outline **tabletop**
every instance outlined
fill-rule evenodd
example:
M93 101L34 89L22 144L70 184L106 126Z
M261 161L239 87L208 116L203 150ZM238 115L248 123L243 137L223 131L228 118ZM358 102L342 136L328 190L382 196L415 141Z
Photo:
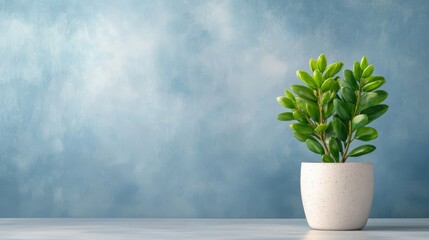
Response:
M310 229L304 219L167 219L111 218L98 219L60 218L0 218L0 239L54 239L58 240L69 239L101 239L105 240L118 239L150 239L154 240L165 239L232 239L236 240L247 239L258 239L262 240L269 239L387 239L429 239L429 219L369 219L367 226L361 231L322 231Z

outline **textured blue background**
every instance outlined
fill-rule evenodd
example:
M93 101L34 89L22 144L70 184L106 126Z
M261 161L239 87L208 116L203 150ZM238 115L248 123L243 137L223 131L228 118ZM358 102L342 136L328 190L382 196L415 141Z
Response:
M359 160L375 162L376 187L371 217L429 217L429 112L428 108L429 78L429 1L288 1L143 1L89 2L81 1L0 1L0 216L33 217L304 217L298 188L300 161L321 161L293 138L287 124L276 121L276 115L283 110L274 100L285 88L300 81L295 78L295 69L307 69L308 59L324 52L330 61L343 60L348 68L365 53L376 68L375 73L385 76L388 81L384 88L390 92L390 111L374 124L381 134L376 141L377 151Z

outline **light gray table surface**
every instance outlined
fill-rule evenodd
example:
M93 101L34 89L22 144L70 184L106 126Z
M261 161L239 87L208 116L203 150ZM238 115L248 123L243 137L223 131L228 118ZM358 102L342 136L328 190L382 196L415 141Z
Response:
M57 240L70 239L101 239L105 240L118 239L151 239L155 240L164 239L259 239L263 240L272 239L425 239L429 239L429 219L370 219L364 230L356 231L320 231L310 229L304 219L134 219L112 219L81 219L47 218L43 219L31 218L1 218L0 223L0 239L53 239Z

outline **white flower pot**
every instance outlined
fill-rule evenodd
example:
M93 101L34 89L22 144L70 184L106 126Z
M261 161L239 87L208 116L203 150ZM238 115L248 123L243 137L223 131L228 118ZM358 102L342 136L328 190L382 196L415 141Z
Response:
M306 218L309 225L312 229L329 230L355 230L364 228L367 222L371 208L372 203L374 182L373 167L373 163L307 163L305 162L301 164L301 195Z

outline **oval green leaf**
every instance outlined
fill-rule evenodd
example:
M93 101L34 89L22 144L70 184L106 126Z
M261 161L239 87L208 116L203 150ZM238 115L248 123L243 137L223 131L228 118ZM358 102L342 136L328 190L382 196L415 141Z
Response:
M307 100L304 100L306 99L300 97L296 97L296 105L297 109L304 111L306 111L306 106Z
M331 100L331 94L332 96L331 92L325 92L324 94L323 92L322 99L322 105L326 104L327 102Z
M373 121L383 115L388 109L388 105L382 104L378 105L376 105L369 108L363 111L362 112L362 113L367 115L368 117L368 123L372 122Z
M335 135L334 131L333 133L332 121L331 120L328 124L328 126L326 130L325 131L325 139L328 139Z
M304 86L298 85L292 85L291 87L294 93L295 93L299 96L306 99L311 101L316 102L317 100L316 96L314 95L312 90L309 88Z
M375 139L378 137L378 133L377 133L376 129L375 129L371 127L365 127L361 128L356 131L355 138L356 139L363 141L370 141Z
M329 156L325 154L322 156L322 161L325 163L331 163L335 162L332 157Z
M333 63L328 66L327 67L324 76L325 79L332 77L340 71L344 64L341 62L335 62L337 63Z
M315 139L309 135L305 135L297 132L294 132L294 136L297 140L301 142L305 142L306 140L310 138Z
M318 58L317 62L318 66L318 69L323 73L327 65L327 60L324 54L322 53Z
M279 96L278 98L277 96L277 100L279 104L285 107L290 109L294 109L295 108L295 104L292 100L288 98L283 96Z
M372 91L382 86L385 82L381 81L383 80L379 80L377 81L373 82L363 85L365 86L361 89L366 92Z
M368 65L368 61L366 57L367 56L363 56L360 63L360 67L361 69L365 69Z
M352 71L348 69L344 71L345 82L354 90L356 91L358 88L358 84L354 76Z
M322 92L326 92L330 90L331 90L333 82L336 81L332 78L327 79L326 82L325 80L321 86L321 88Z
M375 104L379 104L383 102L388 96L388 93L386 91L382 90L376 90L378 91L374 91L377 95L377 99Z
M339 83L337 82L342 81L340 77L336 77L333 82L330 90L333 92L338 92L338 91L340 88Z
M306 140L306 144L309 150L315 153L319 154L323 154L325 153L322 145L316 140L309 138Z
M315 131L321 133L325 131L327 129L328 125L329 124L324 123L319 125L315 128Z
M323 82L323 80L322 73L319 71L321 70L316 69L314 72L313 77L315 82L318 87L322 87L321 86Z
M368 66L367 66L363 72L362 74L362 78L366 78L370 76L372 75L370 74L372 74L374 70L374 66L372 64Z
M338 145L337 139L336 139L332 137L329 140L328 144L330 151L332 155L336 161L339 161L339 155L340 149Z
M285 113L278 114L277 119L281 121L288 121L295 120L294 116L293 116L292 112L283 112Z
M295 131L301 134L305 135L309 135L313 134L313 127L307 124L301 123L292 123L294 124L290 124L290 128Z
M362 75L362 69L360 68L360 64L359 62L355 62L354 64L353 71L354 78L355 78L357 82L359 82Z
M309 64L311 71L313 72L318 68L317 64L317 60L313 59L310 59Z
M310 116L313 119L317 122L319 122L320 118L320 113L319 109L317 105L311 102L307 102L306 109L306 111Z
M373 152L376 148L375 146L371 145L367 144L369 145L363 145L356 148L351 151L348 156L351 157L356 157Z
M339 99L335 98L337 99L334 99L333 103L335 114L339 117L345 122L347 122L351 120L351 114L346 105L346 104Z
M371 77L367 77L365 80L365 84L368 84L372 82L380 80L385 81L385 78L382 76L369 76Z
M285 96L286 96L290 99L294 101L296 101L294 94L287 89L285 91Z
M317 86L313 77L306 72L301 70L298 70L296 73L298 78L309 86L310 88L315 89L317 88Z
M368 118L367 115L363 114L358 114L360 115L355 116L352 121L352 129L355 130L360 129L360 128L365 126L368 122Z
M348 134L348 129L346 126L340 118L334 117L333 122L332 121L334 131L337 137L343 142L347 140Z
M294 118L295 119L299 122L304 123L308 123L307 119L303 113L299 111L295 110L294 109L292 113Z
M340 152L343 153L343 149L344 151L343 146L341 140L339 138L335 138L337 141L339 148Z
M360 111L362 111L376 104L378 99L378 94L374 92L366 92L368 93L363 93L360 102L359 107Z
M323 106L323 114L324 118L328 118L332 115L334 108L334 106L332 102L330 102L324 105Z
M349 102L355 104L357 99L355 91L350 87L349 87L346 86L341 88L341 94L343 98L344 99Z

